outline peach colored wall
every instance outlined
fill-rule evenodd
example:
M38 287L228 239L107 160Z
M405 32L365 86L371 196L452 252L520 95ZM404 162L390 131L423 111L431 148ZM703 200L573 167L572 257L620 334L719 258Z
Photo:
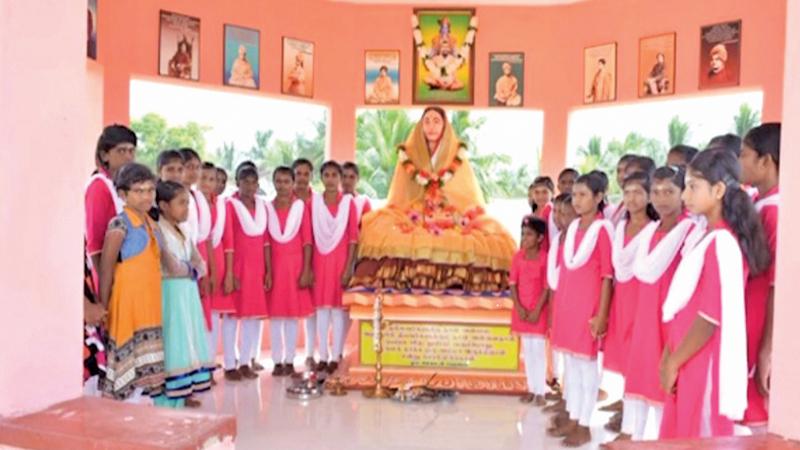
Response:
M800 155L796 150L800 137L800 0L788 0L784 94L782 126L781 183L781 210L779 218L778 236L779 248L776 287L775 326L772 388L770 410L770 431L800 441L800 359L800 342L797 331L797 321L800 316L800 304L797 300L796 277L800 270L800 239L796 233L800 225L800 212L788 206L800 204L800 180L795 175L800 167Z
M706 0L699 2L692 0L595 0L565 6L547 7L476 7L480 25L476 46L476 68L475 107L488 105L488 52L493 51L525 51L526 107L545 110L543 171L553 174L563 166L566 148L568 113L582 105L582 54L584 46L618 41L618 102L637 101L638 38L665 32L677 32L677 95L696 93L699 68L699 30L702 25L743 18L742 87L761 87L765 92L764 119L780 118L782 93L785 0ZM317 0L271 1L268 9L255 0L234 2L161 0L106 3L100 14L100 59L106 66L106 120L128 121L128 81L130 74L157 74L158 8L196 15L201 18L201 82L221 85L222 43L222 24L227 22L261 29L262 91L279 95L281 35L288 35L317 42L316 99L332 107L331 154L338 159L353 157L355 134L354 108L363 105L363 53L368 48L401 49L401 104L411 105L412 49L410 26L411 5L358 5Z
M105 93L104 118L107 123L114 122L129 123L129 79L137 75L158 76L159 13L161 9L201 18L200 45L200 86L243 92L240 88L222 86L223 47L223 24L232 24L260 30L261 92L280 96L282 35L315 42L315 72L314 101L325 103L340 86L336 77L330 75L338 71L337 55L341 54L341 43L332 33L328 26L332 17L338 17L353 7L319 0L285 1L242 0L232 1L204 0L129 0L103 3L99 11L99 62L105 66ZM354 129L353 113L342 109L340 105L331 105L332 129ZM336 141L338 134L334 132L332 150L333 157L345 157L346 153L337 153L343 146ZM197 86L197 81L175 81ZM343 27L343 21L337 19L336 24Z
M0 87L0 167L5 169L0 181L0 202L3 212L0 216L0 255L0 281L4 323L0 328L0 416L34 410L81 395L81 303L83 211L83 187L93 161L82 157L93 149L88 128L95 136L101 124L102 71L90 76L86 61L86 0L53 0L32 2L0 1Z
M475 107L488 106L488 53L496 51L525 51L525 107L545 110L543 171L552 175L563 168L566 148L568 114L571 109L582 106L583 66L583 47L614 41L618 41L618 100L624 102L637 100L638 41L640 37L669 32L677 32L676 90L678 95L696 92L698 88L700 26L728 20L743 19L743 55L742 86L761 87L765 90L765 119L780 118L783 69L783 47L785 0L752 1L748 0L672 0L595 0L558 7L476 7L479 24L476 46L476 74ZM344 63L337 75L348 87L336 91L330 103L354 106L363 104L363 50L367 48L401 49L401 102L411 104L412 42L410 31L411 6L369 6L355 9L356 48L341 53ZM334 134L351 131L333 129Z

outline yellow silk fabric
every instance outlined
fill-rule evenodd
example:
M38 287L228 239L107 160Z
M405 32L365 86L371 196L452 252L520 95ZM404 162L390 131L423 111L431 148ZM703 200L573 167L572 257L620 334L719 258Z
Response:
M496 221L483 214L473 220L473 226L465 230L459 228L445 229L437 236L409 218L410 209L422 213L426 199L426 188L416 183L399 160L393 176L386 207L363 216L358 258L369 258L379 260L383 258L397 258L415 260L426 260L436 264L456 265L460 266L469 265L497 270L508 270L515 250L515 243L506 229ZM434 174L450 166L462 146L450 125L447 121L438 152L445 152L437 157L434 168L420 121L405 143L406 154L417 168ZM462 163L453 176L440 190L441 194L459 215L476 207L485 208L485 201L469 162L462 157Z

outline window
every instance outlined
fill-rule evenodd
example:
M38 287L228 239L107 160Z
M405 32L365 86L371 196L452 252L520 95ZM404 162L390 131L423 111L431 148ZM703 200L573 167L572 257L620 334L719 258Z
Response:
M198 151L204 160L209 160L229 172L229 181L233 182L232 172L238 163L250 159L258 165L262 178L261 186L268 194L272 192L271 182L267 182L273 168L279 165L289 165L297 157L309 158L318 168L322 163L328 150L328 108L317 104L272 98L260 94L242 93L232 90L210 89L133 79L130 86L130 107L131 125L139 137L137 160L153 166L158 153L164 149L189 146Z

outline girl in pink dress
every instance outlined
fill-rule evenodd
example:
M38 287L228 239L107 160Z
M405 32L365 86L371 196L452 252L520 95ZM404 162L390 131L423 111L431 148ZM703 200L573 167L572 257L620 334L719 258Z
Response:
M366 214L372 211L372 207L369 197L363 194L359 194L356 189L360 178L360 174L358 166L354 163L349 161L342 164L342 178L341 185L343 193L352 195L356 209L356 216L360 227L361 218Z
M559 278L560 268L563 263L563 244L565 235L564 231L568 228L569 224L576 219L577 215L572 205L572 196L568 193L561 193L554 199L552 216L557 228L551 239L552 244L548 250L547 269L547 281L549 296L550 327L548 331L548 339L552 346L558 328L562 328L567 325L564 314L557 315L556 310L559 306L557 286ZM565 365L565 354L557 349L554 353L554 364L556 375L562 382L563 399L552 405L547 406L543 411L557 413L552 419L552 427L557 428L569 420L568 404L572 405L576 397L572 394L580 393L575 389L569 390L566 381L567 374L563 369Z
M345 311L342 304L344 288L352 276L353 265L358 239L358 220L352 195L340 193L339 189L342 172L341 166L334 161L327 161L322 166L320 172L325 189L322 194L312 193L311 210L311 218L314 247L313 261L314 283L312 290L312 300L315 308L318 328L320 361L316 368L318 372L326 371L332 374L338 367L339 359L343 352L345 333ZM333 354L329 356L328 343L329 331L333 334Z
M780 128L780 123L767 123L754 128L745 136L739 160L742 170L743 182L757 188L758 193L754 201L766 235L772 262L768 270L758 276L752 277L746 283L745 300L747 327L748 361L751 376L748 383L748 408L742 421L755 432L761 433L765 432L768 419L768 400L773 314L775 263L779 196Z
M298 319L310 316L313 311L310 289L314 282L314 278L311 265L313 245L310 214L305 202L293 196L294 174L290 168L281 166L273 171L273 180L277 196L272 202L267 203L268 221L266 237L270 250L272 277L267 283L266 287L270 292L269 305L272 357L275 364L272 376L283 376L295 374L293 363L296 348Z
M615 274L614 296L610 307L608 333L604 341L603 358L604 376L614 373L624 378L631 332L640 282L633 275L635 257L642 240L641 232L646 225L658 217L649 200L650 178L645 172L635 172L623 180L623 206L625 213L616 227L612 247L612 258ZM617 440L629 440L633 432L633 414L626 415L623 404L623 415L612 417L606 428L622 432Z
M551 178L547 176L540 176L535 178L529 187L528 192L528 199L534 216L543 219L548 226L547 235L543 243L543 250L546 254L549 248L551 236L555 234L556 228L554 220L552 199L555 187Z
M660 366L661 388L667 393L660 433L661 439L732 436L733 422L741 420L747 406L747 386L748 378L744 286L748 273L759 274L767 270L770 262L768 247L758 215L739 181L740 171L736 155L728 151L708 150L698 154L689 165L683 199L689 211L705 218L707 226L698 226L687 239L682 259L673 278L662 312L668 327L665 347Z
M236 368L236 350L235 346L237 322L235 316L235 306L232 295L225 295L224 290L224 279L226 271L225 244L224 239L232 239L232 233L225 233L227 218L227 207L225 198L216 194L218 184L217 169L213 164L206 162L202 167L199 188L209 207L210 219L210 231L204 247L200 247L201 254L205 254L209 271L208 276L201 279L201 288L204 305L210 310L211 326L208 335L209 352L215 357L218 347L220 324L222 321L224 361L223 367L225 371L226 379L233 381L241 380L241 376ZM227 246L231 247L232 243L228 241Z
M660 387L658 369L664 345L661 318L662 304L665 299L674 273L681 258L680 252L686 237L693 227L693 223L683 212L682 194L685 174L683 168L663 167L655 171L650 191L650 199L660 219L647 225L641 232L641 240L635 258L633 274L639 284L634 316L626 358L625 373L624 422L632 421L632 425L623 426L623 431L630 434L633 440L643 440L649 413L653 408L656 427L660 424L663 411L664 394Z
M546 221L529 214L522 222L520 250L514 255L510 272L509 281L514 310L512 310L511 331L520 336L529 393L519 399L524 403L532 403L536 406L544 406L546 390L546 368L545 337L547 330L547 307L548 293L546 285L547 253L541 248L547 233Z
M291 168L294 176L294 186L293 188L295 197L305 202L307 210L310 208L313 192L311 185L313 175L314 167L312 162L305 158L299 158L293 161ZM317 363L314 357L315 349L317 342L317 328L315 311L311 311L313 312L305 318L304 323L305 350L306 356L305 363L308 368L315 370Z
M600 173L592 172L578 178L573 188L572 203L579 218L572 222L567 230L564 242L563 261L558 280L558 305L553 322L562 322L553 337L553 347L565 353L569 387L576 395L570 415L570 420L562 426L549 431L552 436L564 437L563 446L579 446L591 441L590 422L597 398L599 379L597 363L598 340L605 335L612 292L613 269L611 259L611 238L613 231L611 223L602 217L607 180Z
M233 295L236 316L239 320L242 340L238 372L245 378L257 378L251 358L260 349L259 327L263 319L267 317L267 296L264 281L270 278L270 268L269 261L266 257L268 242L265 238L267 227L267 208L263 199L256 195L259 187L258 171L253 166L243 166L236 174L238 192L229 199L225 213L227 221L225 233L229 234L229 238L223 238L226 255L224 290L225 295ZM226 372L233 369L228 366Z
M98 139L95 156L96 169L87 183L85 191L85 229L84 244L85 248L84 287L84 380L89 391L96 390L97 384L105 373L106 365L105 345L106 331L103 323L108 312L99 300L97 269L100 263L104 240L109 223L112 219L122 212L124 203L118 194L112 180L118 170L126 164L133 161L136 149L137 137L133 131L123 125L112 125L105 128Z

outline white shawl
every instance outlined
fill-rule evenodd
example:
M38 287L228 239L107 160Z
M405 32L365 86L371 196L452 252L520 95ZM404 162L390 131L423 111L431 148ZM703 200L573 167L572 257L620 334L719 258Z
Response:
M208 239L212 227L210 207L207 200L203 194L203 193L195 189L191 189L194 195L190 195L196 201L197 217L197 242L202 242Z
M344 194L339 202L337 214L333 216L325 203L323 195L315 192L312 196L312 221L315 246L322 255L326 255L332 252L340 242L346 232L349 221L350 208L353 196L349 194Z
M650 284L654 283L661 277L677 255L694 223L691 219L685 218L673 227L661 241L650 251L652 239L660 225L660 221L650 222L640 233L642 240L639 244L633 269L634 276L642 282Z
M760 213L764 207L769 206L778 206L780 199L780 193L775 194L771 195L758 200L755 204L755 209Z
M257 196L255 198L255 217L252 216L250 212L240 199L233 197L229 199L238 218L240 224L244 232L248 236L253 237L261 235L265 232L267 225L267 209L264 200Z
M103 182L106 186L110 195L111 195L117 215L123 211L124 203L122 199L118 196L117 191L111 179L107 177L105 173L99 170L98 173L93 174L88 181L85 187L85 192L95 180L99 180Z
M280 222L275 209L273 202L267 202L266 207L269 215L268 228L271 238L277 242L283 244L290 242L297 234L301 227L304 211L304 202L299 199L295 199L290 209L285 226L283 231L280 227Z
M564 244L564 250L563 254L564 264L569 270L575 270L581 267L588 261L595 248L601 228L608 233L609 237L613 236L613 226L607 219L596 219L588 228L576 253L575 245L576 235L578 230L580 219L575 219L570 225L568 229Z
M631 239L627 245L624 244L625 240L627 220L623 219L616 227L612 247L612 261L615 272L615 279L619 282L626 282L633 279L637 252L642 243L643 233L647 226L641 230ZM653 224L652 221L648 226Z
M366 205L369 200L367 196L362 194L358 194L353 197L354 202L356 207L357 218L360 223L361 218L363 214L363 211Z
M680 264L671 283L668 295L663 307L663 322L669 322L684 308L694 294L703 268L706 250L710 244L715 243L715 256L718 262L719 270L721 306L719 374L719 413L734 421L741 420L747 405L747 385L748 377L744 290L743 255L736 239L729 230L712 230L695 246L687 251Z
M226 198L222 196L218 196L216 200L216 221L213 225L213 228L211 232L212 245L215 249L219 245L222 240L225 231L227 207Z
M556 234L550 237L550 246L547 258L547 281L551 290L556 290L558 283L560 270L557 259L559 246L560 234L556 228Z

